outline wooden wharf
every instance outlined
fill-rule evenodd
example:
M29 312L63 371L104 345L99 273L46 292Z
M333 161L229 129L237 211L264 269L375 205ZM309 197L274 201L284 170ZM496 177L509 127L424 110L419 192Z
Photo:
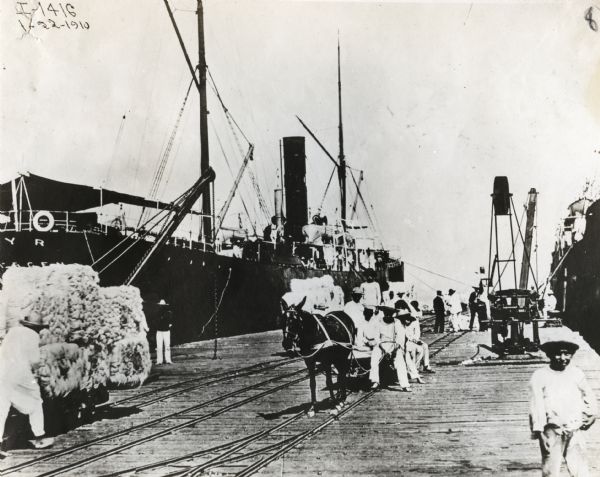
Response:
M424 340L430 343L436 374L424 375L425 384L413 384L413 393L403 393L390 388L374 392L358 388L349 395L348 405L337 417L329 413L324 375L316 378L320 410L313 419L306 416L309 398L308 382L302 359L291 359L281 351L281 331L219 339L217 359L213 359L213 341L204 341L173 348L174 365L155 367L149 380L142 388L111 391L111 405L99 409L93 421L58 436L54 447L43 451L20 448L11 450L11 456L0 462L0 475L36 476L169 475L259 475L270 476L337 475L478 476L487 475L524 477L541 475L538 444L530 439L528 424L528 380L535 369L544 365L545 359L490 361L489 333L467 332L443 335L424 332ZM564 327L540 329L541 340L570 339L581 344L573 362L583 370L600 398L600 357L575 333ZM600 475L600 422L585 433L592 475Z

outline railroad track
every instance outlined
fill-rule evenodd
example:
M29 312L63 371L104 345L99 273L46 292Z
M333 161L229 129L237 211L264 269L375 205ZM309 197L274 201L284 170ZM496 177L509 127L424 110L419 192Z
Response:
M274 360L245 367L230 371L205 375L195 378L152 389L142 393L137 393L132 395L110 403L110 407L116 407L127 403L136 407L141 408L146 407L150 405L197 389L233 379L248 376L287 365L300 360L302 358L294 357L296 358ZM157 393L172 390L170 389L182 388L162 396L156 396Z
M430 359L434 357L449 346L451 344L469 332L467 331L463 331L455 333L450 332L445 334L436 340L435 340L429 344L430 354Z
M216 397L203 402L125 429L98 437L83 443L66 448L1 470L0 475L9 475L48 461L63 457L118 438L172 420L176 420L179 422L160 430L122 444L80 460L39 475L48 477L61 474L81 467L134 447L186 428L190 427L256 400L284 389L309 378L305 368L287 374L279 375ZM261 388L286 378L295 378L288 382L266 390L198 416L187 418L186 414L200 411L218 403ZM184 422L180 422L183 417Z
M104 475L101 477L114 477L131 474L144 475L145 472L151 472L147 475L157 475L156 470L161 469L161 475L173 477L186 477L199 476L208 471L216 471L217 475L230 473L231 466L239 467L239 462L250 461L241 472L235 475L250 475L264 467L299 445L303 441L317 434L336 421L341 417L367 400L377 391L371 390L361 395L356 401L347 405L338 413L327 417L306 429L291 435L286 433L286 429L297 423L306 414L305 410L300 411L276 425L256 433L235 440L231 442L198 451L148 464L133 467ZM189 463L182 466L183 462L209 457L200 464ZM311 418L307 422L316 420ZM272 441L279 438L276 442Z
M203 402L120 431L111 433L65 449L3 469L0 475L9 475L61 457L77 454L100 444L101 451L37 475L47 477L64 474L182 430L214 418L252 402L300 383L308 378L306 371L302 369L293 372L275 376ZM302 442L318 434L345 414L363 403L373 395L374 391L369 391L341 410L339 416L329 416L314 424L314 419L301 419L305 414L304 410L295 413L281 423L255 433L236 439L231 442L190 453L179 457L173 457L116 472L108 475L143 474L148 471L154 476L159 468L161 475L186 476L199 475L213 469L226 474L251 475L296 447ZM297 359L277 360L237 369L231 372L219 373L162 387L159 391L176 390L159 397L152 397L158 390L153 390L116 401L113 405L133 403L140 408L206 386L235 378L273 370L296 361ZM466 333L453 334L449 333L430 343L431 357L435 356ZM109 441L115 441L145 429L151 432L140 437L136 437L120 444L111 445ZM228 403L226 401L239 396L243 399ZM290 380L272 387L276 382L286 379ZM197 415L200 410L206 410L205 414ZM220 405L215 409L209 409L216 404ZM249 393L255 393L245 397Z
M359 396L357 400L344 407L338 414L321 419L313 425L306 426L315 419L306 419L299 426L299 421L305 414L304 410L300 411L276 425L227 443L175 457L170 458L104 475L103 477L115 477L125 475L156 475L157 470L162 475L170 477L197 477L209 472L220 475L250 476L281 457L308 439L318 434L345 414L357 407L373 396L377 391L371 390ZM448 333L430 343L431 356L435 356L461 337L467 332L462 332L456 334ZM288 429L294 426L304 427L291 434ZM203 462L196 463L199 459Z

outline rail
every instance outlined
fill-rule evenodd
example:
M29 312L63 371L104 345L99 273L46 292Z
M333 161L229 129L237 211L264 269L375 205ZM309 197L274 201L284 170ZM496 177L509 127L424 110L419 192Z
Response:
M76 454L80 451L98 444L114 442L117 437L125 436L132 433L172 419L185 418L187 414L204 409L214 404L220 403L227 399L235 397L286 378L296 378L289 381L251 396L224 406L218 409L199 416L192 414L187 421L176 425L166 427L159 431L150 434L110 448L88 457L65 465L42 474L40 476L49 477L79 468L107 457L156 439L176 431L190 427L243 405L307 379L308 375L305 368L270 378L265 380L219 396L189 407L113 433L55 452L3 469L1 475L8 475L47 461L71 454Z
M154 244L160 235L144 228L136 228L128 226L124 214L111 214L91 212L77 212L42 210L24 210L19 212L9 211L0 211L0 233L15 233L20 232L43 233L76 233L93 235L129 237L133 240L141 240ZM185 238L180 236L175 236L166 241L167 244L183 248L205 251L213 251L213 245L207 242L193 240L191 230Z
M239 438L229 442L178 456L160 460L106 474L101 477L114 477L134 474L155 475L159 472L170 477L195 477L208 474L245 476L252 475L298 446L307 439L313 437L338 420L345 414L356 408L375 395L379 391L369 390L347 405L338 413L320 420L306 430L291 427L305 415L305 410L301 410L283 421L273 426ZM467 333L462 332L458 334L448 333L429 343L431 356L435 356ZM205 459L203 463L194 463L199 459Z
M238 244L224 244L218 241L214 244L191 239L193 235L191 231L184 238L179 234L166 241L167 245L204 252L214 252L218 254L258 262L286 263L291 266L295 265L304 268L331 271L360 271L368 268L379 269L385 266L398 266L399 262L390 258L388 251L380 249L357 248L346 245L323 245L295 242L289 244L259 240L253 241L248 239ZM37 238L39 234L55 234L61 233L84 234L90 236L125 237L150 243L155 243L159 234L128 226L128 221L122 213L114 214L91 212L77 212L42 210L22 210L17 212L11 211L0 211L0 233L11 233L26 232ZM290 255L298 258L297 263L288 263Z

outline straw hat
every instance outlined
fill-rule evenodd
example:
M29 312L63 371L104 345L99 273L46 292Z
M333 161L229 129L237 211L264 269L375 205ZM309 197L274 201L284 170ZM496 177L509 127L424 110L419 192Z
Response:
M31 329L35 331L39 331L43 329L49 328L49 325L47 324L42 323L41 318L35 320L30 320L28 316L25 318L20 320L20 324Z
M563 340L557 341L550 341L543 344L539 347L548 355L551 355L559 352L563 350L571 354L575 353L579 349L579 345L575 343L569 341Z

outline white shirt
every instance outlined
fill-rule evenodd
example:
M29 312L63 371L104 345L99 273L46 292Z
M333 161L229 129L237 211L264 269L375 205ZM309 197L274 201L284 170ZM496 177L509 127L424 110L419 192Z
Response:
M556 297L553 295L547 295L544 299L544 308L548 310L554 310L556 309L557 301Z
M584 414L595 416L598 411L595 397L582 371L574 365L570 365L563 371L555 371L549 367L541 368L534 372L530 381L530 424L532 432L543 431L547 424L555 427L557 432L568 431L574 431L580 428L584 421Z
M0 348L0 393L15 404L22 412L29 413L32 405L41 400L39 386L32 372L32 366L40 361L39 334L28 327L16 326L9 329Z
M392 323L386 323L382 318L377 324L375 341L376 345L381 344L385 351L389 353L396 347L403 349L405 348L406 336L406 332L404 326L395 318Z
M364 321L364 307L361 303L357 303L353 301L349 301L344 307L343 311L351 318L354 323L354 325L358 328L360 324Z
M363 293L363 297L361 303L366 306L377 306L381 304L381 293L379 283L375 282L363 282L361 285L361 290Z
M450 310L449 310L451 314L457 314L462 312L462 307L460 298L457 293L453 293L455 294L449 295L447 301L447 305L449 306Z
M355 342L356 349L371 349L375 344L379 335L379 320L375 317L373 317L368 321L363 317L361 321L357 325L357 330Z
M409 325L405 327L406 333L406 339L411 342L416 343L420 340L421 335L420 324L418 320L413 320Z

